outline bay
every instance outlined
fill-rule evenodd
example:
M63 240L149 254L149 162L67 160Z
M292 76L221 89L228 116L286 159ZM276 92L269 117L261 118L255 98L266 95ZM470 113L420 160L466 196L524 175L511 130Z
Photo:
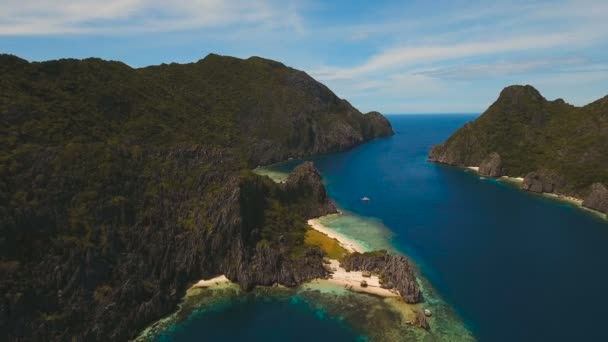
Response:
M330 227L361 241L374 248L386 248L401 252L414 259L442 301L446 301L480 341L533 341L608 340L608 330L603 327L604 311L608 304L608 277L604 271L608 265L608 225L605 221L570 205L523 192L501 182L481 178L473 173L427 162L427 153L432 145L443 141L459 127L477 115L393 115L389 118L396 132L395 136L374 141L346 152L311 158L324 177L330 197L346 212L342 219L327 223ZM200 322L192 327L204 325L206 334L225 331L232 326L236 335L241 328L250 329L250 336L265 336L253 340L273 339L261 333L276 326L277 319L258 320L257 317L279 317L280 327L294 332L294 336L309 336L298 331L326 330L336 332L327 335L317 334L315 340L353 340L361 337L356 328L330 317L315 317L315 310L303 311L292 305L249 301L219 312L197 316ZM297 165L301 161L293 161L268 168L272 176L280 176ZM442 339L449 335L448 324L435 324L445 329ZM371 201L361 202L363 196L369 197Z

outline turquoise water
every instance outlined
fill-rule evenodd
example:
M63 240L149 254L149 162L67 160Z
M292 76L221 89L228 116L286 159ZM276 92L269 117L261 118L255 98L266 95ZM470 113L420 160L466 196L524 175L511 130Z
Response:
M390 138L377 140L344 153L318 157L313 160L324 176L330 195L345 212L361 216L349 215L327 225L367 244L373 248L386 248L401 251L417 261L423 274L440 294L442 299L428 298L433 301L447 301L480 341L608 341L608 330L603 326L608 300L608 275L604 272L608 265L608 223L594 216L565 204L522 192L495 180L484 180L473 174L454 168L428 163L425 158L431 145L442 141L465 122L475 119L473 115L427 115L423 116L389 116L397 135ZM322 334L315 335L314 340L353 340L361 336L356 328L348 327L338 319L316 317L314 313L287 306L247 303L235 310L251 310L258 315L280 316L285 319L278 328L293 331L293 336L282 335L284 340L293 340L302 330L337 329L335 337L324 339ZM231 326L236 330L251 326L251 317L228 310L214 315L199 315L195 325L204 324L208 333L217 327ZM278 326L269 320L256 320L253 329L268 330ZM453 318L447 315L434 318L433 327L448 330L440 321ZM273 167L274 172L288 171L297 163L293 162ZM367 204L359 200L363 195L372 199Z
M359 335L343 321L334 317L328 317L323 309L312 306L293 295L289 298L280 298L263 300L258 298L246 298L237 302L233 302L228 305L216 305L208 310L193 313L188 320L182 322L164 334L158 337L158 341L309 341L318 340L321 331L326 341L367 341L365 337Z

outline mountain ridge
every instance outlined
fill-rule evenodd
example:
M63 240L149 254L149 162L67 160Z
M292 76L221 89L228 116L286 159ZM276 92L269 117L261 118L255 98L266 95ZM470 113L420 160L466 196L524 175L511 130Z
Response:
M12 56L0 54L0 192L0 291L5 295L0 302L0 334L11 340L126 340L134 337L143 327L173 310L191 282L222 273L248 290L257 285L279 284L294 286L306 280L326 276L321 250L303 244L307 219L334 211L317 171L309 164L297 169L293 181L283 186L249 171L254 166L316 154L346 150L370 140L394 134L389 122L379 113L364 115L304 73L258 57L246 60L212 55L190 64L168 64L135 69L123 63L94 58L31 62Z
M494 170L488 176L507 176L524 178L523 190L538 192L550 192L584 199L597 197L600 187L593 184L608 184L608 96L581 107L572 106L561 99L550 101L546 99L531 85L514 85L502 90L497 100L480 116L475 120L466 124L452 135L442 144L433 146L428 156L431 161L462 167L479 166L481 170ZM586 201L589 207L606 213L608 209Z

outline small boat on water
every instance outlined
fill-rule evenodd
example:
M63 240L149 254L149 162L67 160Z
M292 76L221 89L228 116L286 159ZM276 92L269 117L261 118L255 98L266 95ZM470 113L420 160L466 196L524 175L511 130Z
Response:
M361 197L361 201L365 202L369 202L370 200L371 199L366 196L365 195L362 199Z

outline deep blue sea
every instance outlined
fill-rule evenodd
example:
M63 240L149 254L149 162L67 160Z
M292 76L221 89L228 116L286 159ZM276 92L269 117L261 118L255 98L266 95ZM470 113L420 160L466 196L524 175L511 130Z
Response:
M394 234L390 239L392 246L412 258L420 265L421 271L445 301L450 304L479 341L608 341L608 326L604 325L608 314L608 223L588 213L565 204L520 191L508 185L492 180L485 180L474 174L459 169L429 163L426 159L430 145L441 142L475 115L394 115L389 117L396 133L393 137L377 140L347 152L313 158L327 182L329 194L341 208L358 215L379 220ZM244 336L240 331L250 331L253 340L273 340L266 332L275 329L288 333L274 339L324 340L311 337L310 331L329 331L328 340L354 340L358 334L341 322L316 318L314 313L293 305L269 304L255 302L200 317L194 327L204 327L200 331L229 340ZM372 198L368 204L359 199L364 196ZM229 335L218 334L228 331Z

